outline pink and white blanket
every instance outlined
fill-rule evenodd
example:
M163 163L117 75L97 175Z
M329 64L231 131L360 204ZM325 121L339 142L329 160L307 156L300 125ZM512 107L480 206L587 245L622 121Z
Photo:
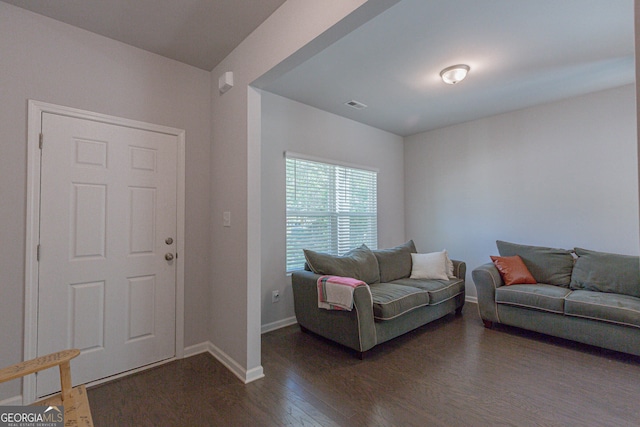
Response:
M367 286L366 282L357 279L345 277L324 275L318 278L317 282L318 296L318 307L329 310L344 310L351 311L353 307L353 294L356 287L363 286Z

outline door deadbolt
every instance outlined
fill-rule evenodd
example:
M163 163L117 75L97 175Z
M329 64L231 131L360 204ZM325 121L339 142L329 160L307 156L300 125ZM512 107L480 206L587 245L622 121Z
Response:
M169 237L165 239L165 243L168 245L171 245L173 243L173 239L170 237Z

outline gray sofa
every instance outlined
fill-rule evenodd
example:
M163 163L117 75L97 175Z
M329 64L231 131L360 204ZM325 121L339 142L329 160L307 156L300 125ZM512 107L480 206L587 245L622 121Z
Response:
M307 268L315 271L300 270L292 273L292 283L296 318L303 331L309 331L355 350L362 360L365 352L375 346L453 312L460 313L465 302L465 286L466 264L460 261L453 261L453 277L447 280L411 279L412 261L411 253L417 253L412 240L403 245L389 249L371 251L365 246L352 250L347 256L339 257L305 251L307 258ZM324 274L356 278L366 282L368 286L357 287L354 291L354 308L350 311L332 311L318 308L317 279ZM310 264L309 253L313 253L314 259Z
M493 263L485 264L473 270L472 275L477 291L479 313L486 327L491 328L494 323L501 323L630 354L640 355L640 262L638 257L606 253L577 248L573 251L542 247L521 245L497 241L500 256L519 256L538 284L515 284L505 287L503 278Z

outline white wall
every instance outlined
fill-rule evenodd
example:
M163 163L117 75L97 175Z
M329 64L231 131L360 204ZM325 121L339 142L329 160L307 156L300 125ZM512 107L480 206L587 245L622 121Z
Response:
M283 153L287 151L378 169L378 247L383 248L404 243L404 175L403 138L398 136L267 92L262 92L262 216L262 295L261 300L263 328L272 328L294 316L291 280L285 273L286 247L285 225L286 221L285 160ZM271 302L272 290L280 290L281 301L275 304Z
M249 85L259 80L272 79L309 57L396 3L399 0L327 0L320 2L301 0L288 0L212 71L211 222L211 310L210 339L213 353L246 382L263 376L260 361L261 244L260 217L261 213L260 94ZM217 82L220 75L228 71L234 72L234 87L223 95L218 92ZM231 212L232 226L222 227L222 216L225 211Z
M595 250L628 254L639 254L638 181L635 85L621 87L415 135L405 139L405 166L406 234L414 239L421 250L449 249L451 257L467 261L468 295L476 295L469 273L473 268L490 261L489 255L497 254L496 239L528 244L565 248L582 247Z
M185 254L180 254L185 263L185 346L207 341L209 310L209 272L207 255L210 251L208 233L209 227L210 73L161 57L0 2L0 194L2 200L0 204L0 367L22 360L23 346L26 187L26 154L27 100L32 99L186 130L186 221ZM19 382L0 385L0 401L20 394Z
M635 46L636 82L635 86L636 104L636 115L638 119L638 123L640 123L640 3L634 1L634 24ZM640 190L640 126L637 126L637 140L639 156L638 157L638 174L639 192ZM639 223L640 221L640 211L639 213Z

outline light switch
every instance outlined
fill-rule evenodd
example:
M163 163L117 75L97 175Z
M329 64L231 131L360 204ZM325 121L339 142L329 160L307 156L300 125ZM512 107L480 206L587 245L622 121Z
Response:
M229 211L225 211L224 213L223 211L223 226L226 227L230 227L231 225L231 214Z

